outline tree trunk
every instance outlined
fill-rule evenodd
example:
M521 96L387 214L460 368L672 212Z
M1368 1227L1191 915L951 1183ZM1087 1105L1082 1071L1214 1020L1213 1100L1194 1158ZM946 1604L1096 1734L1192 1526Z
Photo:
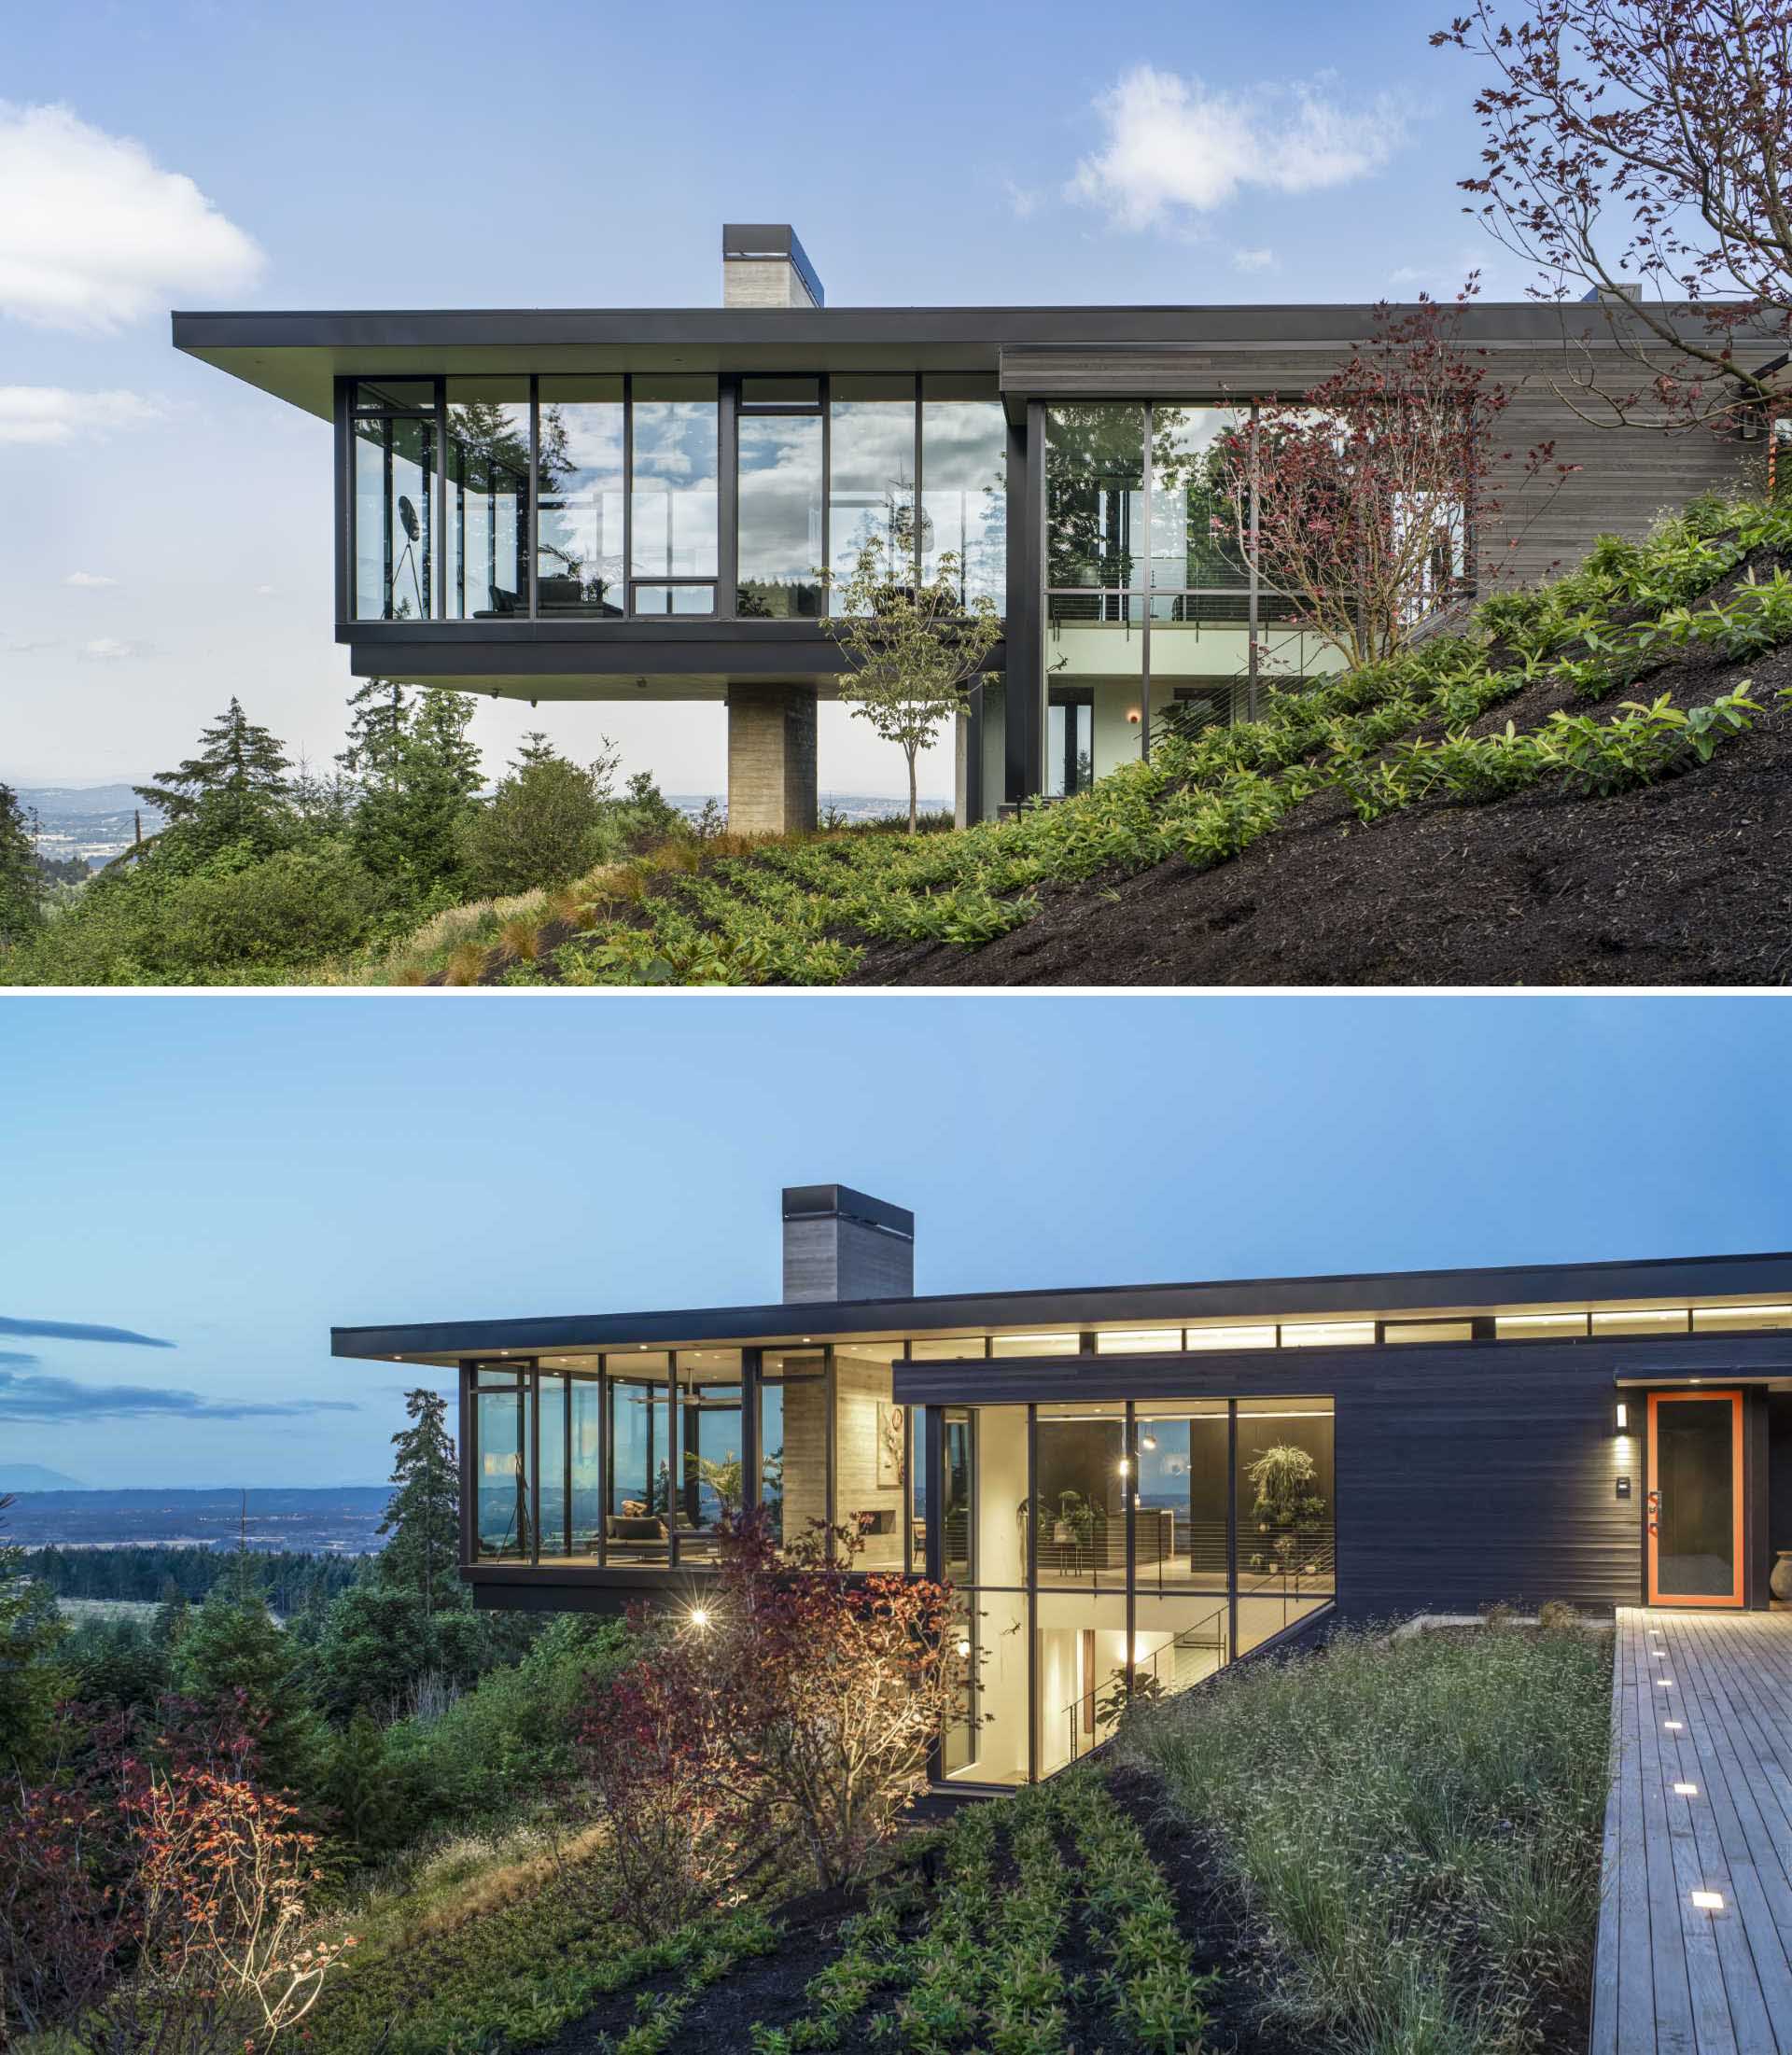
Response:
M911 748L906 752L909 782L909 832L912 835L917 832L917 762L915 749Z

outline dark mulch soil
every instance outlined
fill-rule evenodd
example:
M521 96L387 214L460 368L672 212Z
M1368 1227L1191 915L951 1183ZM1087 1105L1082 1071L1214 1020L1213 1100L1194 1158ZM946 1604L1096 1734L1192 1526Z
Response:
M838 1929L845 1919L863 1908L863 1894L814 1893L778 1908L784 1930L776 1953L743 1961L693 2002L683 2017L673 2044L679 2055L739 2055L750 2048L750 2025L787 2026L805 2010L805 1989L808 1981L839 1952ZM545 2055L595 2055L606 2035L618 2040L642 2015L636 2001L640 1992L668 1998L677 1994L684 1972L662 1974L609 1997L567 2028L551 2044Z
M945 986L1782 985L1792 983L1792 712L1785 710L1722 748L1710 764L1654 787L1601 801L1540 792L1481 806L1427 803L1365 828L1335 793L1320 793L1237 860L1203 873L1175 860L1137 875L1043 893L1041 912L1025 926L975 951L937 944L876 946L865 956L854 984ZM1749 676L1764 706L1792 679L1792 652L1778 651L1748 666L1716 665L1703 650L1612 696L1613 701L1671 692L1682 707L1709 699ZM1564 699L1559 687L1538 686L1484 718L1480 730L1535 724Z
M1105 1773L1109 1793L1142 1833L1149 1852L1175 1895L1179 1926L1195 1972L1217 1971L1218 1980L1204 2002L1212 2020L1204 2045L1217 2055L1314 2055L1310 2045L1294 2038L1264 2017L1261 1953L1239 1916L1236 1891L1228 1884L1212 1834L1180 1821L1168 1806L1161 1782L1145 1768L1115 1765ZM1080 2052L1085 2044L1073 2034L1071 2037ZM1131 2049L1131 2042L1115 2042L1114 2048Z

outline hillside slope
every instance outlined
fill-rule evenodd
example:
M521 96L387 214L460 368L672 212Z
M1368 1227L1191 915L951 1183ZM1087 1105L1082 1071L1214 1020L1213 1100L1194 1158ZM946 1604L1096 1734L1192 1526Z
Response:
M1150 760L1115 769L1081 794L959 833L801 836L706 845L686 838L533 902L451 916L371 972L380 982L636 985L1774 984L1792 978L1792 506L1703 499L1642 542L1604 538L1577 570L1538 593L1500 594L1478 607L1467 630L1317 685L1268 690L1259 720L1155 739Z
M1783 985L1792 980L1792 711L1779 711L1676 776L1605 797L1546 788L1476 805L1429 800L1365 826L1335 791L1321 795L1230 862L1201 870L1174 858L1141 873L1045 892L1032 920L978 949L884 945L862 958L852 984L973 986ZM1696 678L1666 674L1649 680L1647 696L1672 691L1678 705L1696 706L1748 678L1751 696L1767 707L1792 681L1792 657L1785 652Z

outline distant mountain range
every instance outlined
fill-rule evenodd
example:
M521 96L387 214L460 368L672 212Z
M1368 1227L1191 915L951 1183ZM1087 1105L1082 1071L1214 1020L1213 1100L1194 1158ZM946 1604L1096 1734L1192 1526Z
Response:
M45 858L62 860L78 856L93 869L105 864L133 843L139 815L144 835L154 833L163 823L158 809L142 805L130 784L108 784L16 789L20 804L36 817L39 852Z
M32 1463L0 1463L0 1492L36 1491L57 1489L84 1489L80 1480L42 1465Z
M0 1520L0 1542L24 1546L105 1546L158 1543L234 1546L242 1537L251 1549L278 1549L352 1554L375 1553L383 1545L376 1531L390 1497L389 1486L343 1487L329 1489L251 1488L245 1495L238 1489L134 1489L106 1490L14 1485L6 1487L17 1494ZM38 1467L14 1464L0 1471L0 1487L8 1475Z

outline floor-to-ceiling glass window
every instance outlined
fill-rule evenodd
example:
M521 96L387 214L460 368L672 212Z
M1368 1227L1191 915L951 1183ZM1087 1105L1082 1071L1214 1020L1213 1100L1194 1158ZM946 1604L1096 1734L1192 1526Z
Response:
M718 1551L721 1522L738 1514L744 1500L741 1364L739 1349L682 1349L676 1354L674 1427L678 1441L675 1529L679 1562L711 1560Z
M1336 1591L1336 1521L1333 1402L1329 1397L1242 1399L1237 1403L1238 1653L1241 1654L1332 1598Z
M789 620L819 618L824 608L820 572L827 555L823 531L824 477L824 426L819 379L742 379L737 426L737 586L735 610L743 618Z
M669 1360L664 1352L636 1351L608 1357L609 1433L605 1556L609 1565L669 1561L673 1461Z
M1001 611L1006 602L1006 417L992 378L924 374L921 398L922 576L929 580L938 577L941 559L948 554L958 560L959 588L968 601L985 597Z
M359 381L353 388L353 618L359 620L427 620L435 617L438 423L435 380Z
M843 589L853 576L861 550L875 543L880 572L900 584L913 580L917 542L916 511L917 403L915 379L836 376L830 383L829 507L829 564L834 582L830 611L843 611Z
M529 1376L525 1369L505 1363L478 1366L474 1371L475 1554L482 1560L529 1561L534 1555L528 1455L531 1444Z
M569 1381L569 1457L568 1484L570 1509L571 1555L593 1561L600 1558L604 1508L602 1419L602 1386L596 1375L579 1375Z
M1247 711L1250 672L1251 607L1248 557L1239 528L1237 488L1240 473L1248 474L1252 431L1250 408L1191 402L1155 402L1152 409L1152 471L1149 530L1150 626L1148 666L1153 719L1167 720L1179 706L1193 724L1229 720Z
M497 619L527 615L529 608L529 506L530 442L529 383L526 377L450 378L446 383L446 616L451 619Z
M636 377L632 381L630 538L631 611L641 616L713 615L719 556L719 387L715 377Z
M1124 1402L1105 1401L1039 1406L1037 1416L1032 1525L1037 1601L1034 1643L1039 1774L1049 1774L1108 1736L1124 1705L1127 1676L1127 1503L1131 1486Z
M570 1551L567 1430L569 1418L569 1386L567 1378L543 1370L537 1381L539 1465L537 1496L538 1554L542 1560L567 1556Z
M1078 789L1140 753L1145 727L1146 408L1137 403L1092 402L1054 405L1046 410L1044 448L1045 545L1044 657L1047 691L1046 791L1055 797Z
M539 546L537 581L540 617L616 618L623 613L624 533L624 426L623 381L619 377L541 378L538 381Z

